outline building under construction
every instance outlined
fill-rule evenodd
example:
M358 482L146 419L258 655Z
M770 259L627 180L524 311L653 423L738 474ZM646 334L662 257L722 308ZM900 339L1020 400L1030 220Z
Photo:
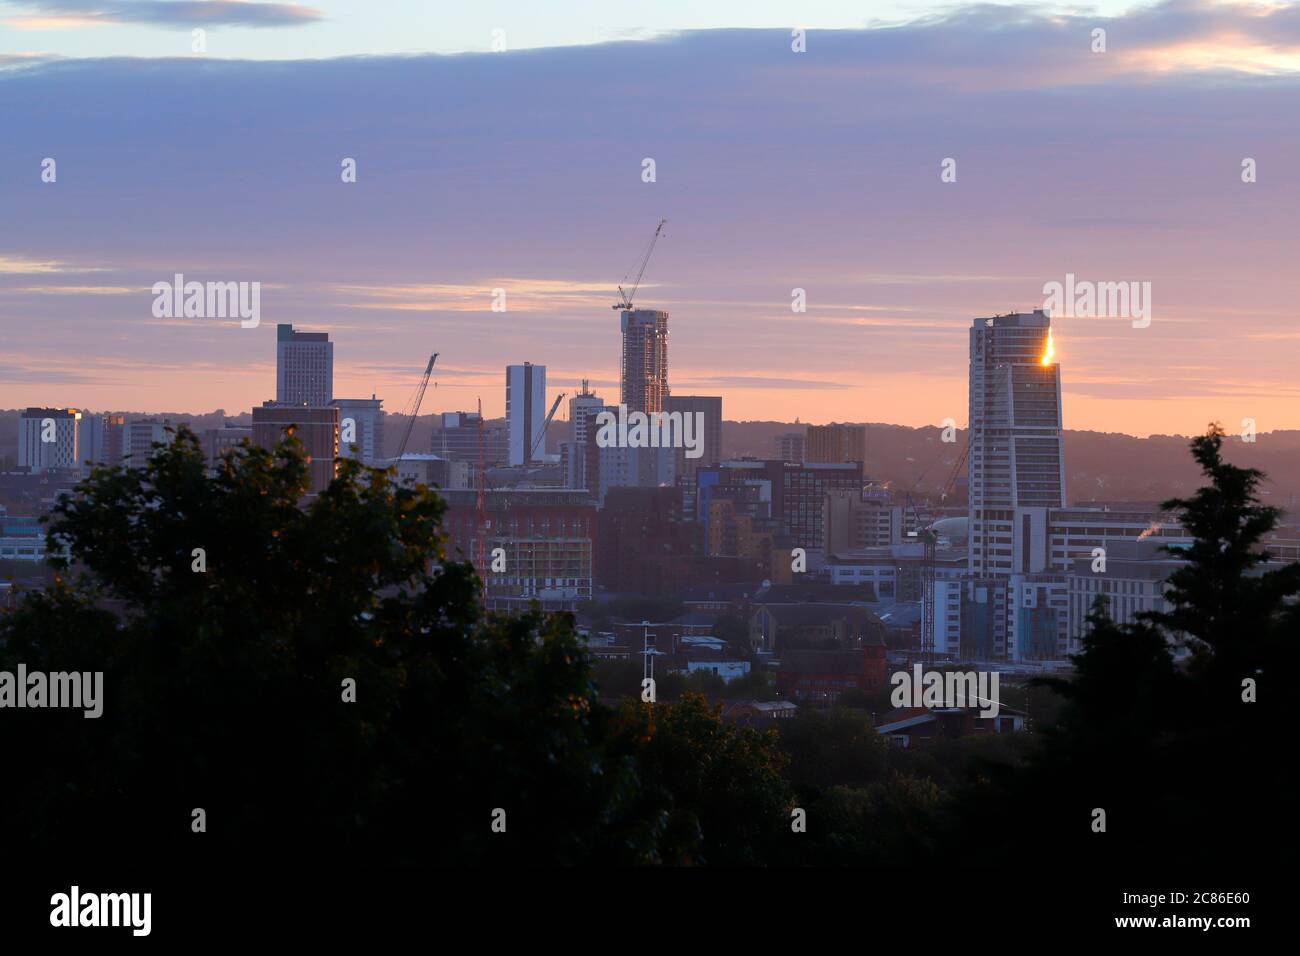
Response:
M494 610L525 610L534 599L546 610L575 610L578 602L591 599L596 509L584 492L556 489L443 490L438 493L449 503L442 527L448 536L447 555L452 560L470 560L479 548L483 556L474 562L483 581L486 606Z

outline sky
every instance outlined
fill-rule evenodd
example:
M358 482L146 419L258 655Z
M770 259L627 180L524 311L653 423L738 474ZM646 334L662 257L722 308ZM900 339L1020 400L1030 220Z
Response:
M243 411L274 395L275 323L331 333L337 397L381 396L390 412L404 407L431 352L441 353L424 411L504 407L504 365L526 361L547 365L551 398L584 380L615 401L620 343L615 291L662 217L668 219L636 304L670 311L669 381L675 394L722 394L725 418L966 424L967 330L975 317L1042 307L1048 281L1150 282L1152 319L1054 317L1067 427L1144 434L1199 432L1209 420L1255 419L1259 431L1300 427L1295 216L1300 190L1300 15L1294 6L1197 0L1101 7L812 3L513 4L168 2L164 0L0 0L0 407L42 405L147 411ZM179 273L188 280L261 282L261 322L154 317L152 286ZM794 26L807 29L805 53L790 49ZM794 288L806 290L807 312L791 312ZM206 53L191 52L196 24L205 29ZM343 159L356 160L357 182L342 182ZM506 312L491 311L495 288L506 289ZM55 159L56 181L41 181L44 159ZM492 30L504 30L505 50L491 52ZM1093 52L1095 29L1106 30L1106 51ZM943 181L943 160L955 160L956 181ZM655 160L655 182L643 182L644 159Z
M956 4L915 0L800 0L653 0L548 0L544 2L438 2L434 0L318 0L314 2L184 2L171 0L0 0L0 24L15 31L14 49L39 50L63 56L173 56L191 52L191 30L208 29L208 54L233 58L288 59L385 54L490 52L496 31L503 30L507 49L530 49L651 38L682 31L727 28L837 30L903 22L948 11ZM1128 0L1106 0L1088 7L1109 16L1137 5ZM1067 11L1078 5L1031 3L1024 6L1045 11Z

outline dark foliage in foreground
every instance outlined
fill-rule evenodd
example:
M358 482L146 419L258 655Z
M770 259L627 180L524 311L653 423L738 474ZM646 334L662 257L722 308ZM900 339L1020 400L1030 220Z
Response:
M1209 483L1190 499L1171 501L1197 538L1188 566L1172 578L1172 610L1121 627L1097 609L1073 680L1052 682L1066 703L1052 729L1033 739L954 741L914 755L888 749L861 710L802 714L777 733L736 729L685 684L677 701L611 710L599 704L592 665L568 615L484 615L473 568L446 558L439 528L445 505L427 489L397 487L388 473L344 461L330 489L305 503L306 465L298 444L236 450L211 477L195 436L184 429L143 466L98 469L54 510L51 547L68 550L56 584L0 618L0 670L104 671L104 716L87 721L78 710L6 710L0 713L0 744L11 772L0 794L8 851L20 857L92 858L109 850L146 860L365 861L420 864L551 863L867 864L1051 860L1061 866L1158 860L1232 861L1293 853L1295 785L1280 767L1289 742L1284 707L1296 661L1300 567L1263 569L1258 543L1278 516L1256 500L1260 474L1223 463L1221 431L1192 443ZM1173 635L1194 649L1189 667L1176 666L1168 646ZM807 812L807 832L792 832L791 810ZM194 808L206 811L206 833L190 829ZM1245 679L1255 680L1258 703L1242 702ZM1106 810L1106 833L1091 828L1095 808ZM492 832L496 809L505 810L506 833ZM346 681L355 681L355 703L343 700Z

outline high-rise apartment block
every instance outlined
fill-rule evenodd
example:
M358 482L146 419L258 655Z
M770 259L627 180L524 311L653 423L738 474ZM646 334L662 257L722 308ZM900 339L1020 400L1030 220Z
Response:
M571 440L576 444L585 445L589 439L588 428L588 410L599 410L604 408L604 401L597 395L589 390L587 380L582 380L582 391L570 398L568 406Z
M527 363L508 366L506 372L506 407L508 454L508 465L513 466L525 465L539 459L544 452L541 440L546 413L545 394L546 366Z
M627 406L629 412L664 412L669 391L668 380L668 312L655 310L637 309L621 311L622 350L621 373L621 403Z
M969 569L973 575L1008 574L1012 572L1011 538L1031 533L1016 520L1017 507L1057 508L1064 505L1064 467L1060 367L1049 355L1050 319L1042 310L976 319L970 332L969 399Z

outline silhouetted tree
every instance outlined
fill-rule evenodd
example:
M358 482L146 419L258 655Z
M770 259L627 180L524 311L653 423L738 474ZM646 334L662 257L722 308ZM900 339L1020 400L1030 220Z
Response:
M638 791L631 750L619 751L612 713L598 706L587 657L568 616L483 616L472 567L446 559L439 523L446 505L427 489L398 487L387 473L344 460L330 488L308 500L305 456L296 440L270 451L247 446L225 457L211 477L197 438L184 428L142 466L98 468L53 510L50 546L68 549L57 584L0 618L0 669L103 671L103 716L92 720L70 710L7 710L0 722L0 747L10 768L0 798L8 852L91 854L114 848L133 859L255 853L257 858L356 857L399 862L646 860L656 856L654 824L625 816ZM191 810L205 810L207 833L191 832ZM491 831L496 808L505 810L506 833ZM347 681L355 681L355 703L343 700Z
M888 744L876 730L869 716L858 710L837 707L825 710L803 709L793 717L780 722L779 738L781 746L789 761L787 776L802 798L810 799L820 795L823 790L837 785L863 787L883 777L886 771Z
M721 865L750 865L777 861L790 852L792 792L782 776L785 759L777 745L775 732L736 727L722 720L720 711L699 694L685 693L678 703L653 705L627 703L621 713L625 731L636 739L636 756L642 779L643 795L636 817L665 819L663 829L672 838L660 841L674 850L663 855L663 862ZM699 851L691 848L697 832Z
M1167 500L1162 507L1176 511L1195 541L1190 549L1170 551L1190 562L1170 575L1166 595L1172 609L1152 616L1152 621L1183 640L1193 652L1193 668L1214 694L1224 697L1212 706L1217 710L1226 705L1236 711L1243 678L1254 677L1269 659L1281 652L1279 641L1294 646L1296 633L1285 634L1277 627L1287 599L1300 591L1300 563L1262 569L1272 558L1261 542L1277 525L1279 509L1258 502L1258 488L1265 475L1257 469L1236 467L1222 460L1223 430L1216 425L1192 441L1192 453L1210 482L1189 498Z
M1190 549L1173 551L1188 562L1170 577L1168 612L1149 612L1122 626L1109 618L1103 601L1094 606L1073 678L1043 680L1066 699L1058 721L1024 769L985 768L956 802L951 845L986 862L1010 862L1038 852L1056 856L1064 863L1225 862L1293 855L1295 785L1279 761L1291 745L1287 708L1297 634L1287 603L1300 589L1300 565L1261 569L1267 557L1259 542L1276 525L1277 511L1257 502L1261 473L1222 461L1223 430L1214 425L1190 446L1209 483L1190 498L1165 502L1196 539ZM1176 667L1170 647L1184 642L1193 649L1190 667ZM1258 702L1246 702L1243 683L1247 678L1257 681ZM1095 810L1105 810L1105 833L1093 829Z

